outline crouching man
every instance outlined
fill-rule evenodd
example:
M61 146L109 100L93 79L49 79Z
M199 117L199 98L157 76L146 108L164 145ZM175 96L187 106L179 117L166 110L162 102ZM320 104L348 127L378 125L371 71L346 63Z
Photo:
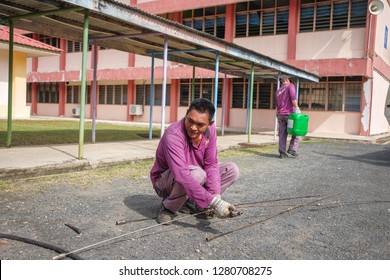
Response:
M215 109L213 105L208 99L198 98L191 103L184 118L170 125L166 130L157 147L155 162L149 174L155 191L163 200L157 219L158 224L172 221L176 213L183 208L194 209L194 205L197 210L190 213L201 212L210 208L218 218L225 218L230 216L236 207L221 199L221 194L239 178L239 171L237 165L231 162L219 164L217 154L217 141L216 128L213 120Z

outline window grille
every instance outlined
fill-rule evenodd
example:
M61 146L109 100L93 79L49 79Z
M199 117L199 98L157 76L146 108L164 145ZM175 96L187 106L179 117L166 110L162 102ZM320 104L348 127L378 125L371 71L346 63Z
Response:
M219 38L224 38L225 32L225 20L226 6L214 6L192 10L183 11L183 20L182 22L185 26L194 28L195 29L210 34Z
M136 88L136 104L143 105L150 105L150 85L137 85ZM154 103L153 105L161 106L162 104L162 86L161 84L159 85L154 85ZM170 85L166 85L166 106L170 106Z
M329 1L318 0L314 1L301 1L300 11L299 32L309 32L325 30L331 30L346 29L360 27L365 27L366 25L367 5L368 1L356 0L346 0L342 1L336 0Z
M195 98L205 98L209 99L214 104L214 79L195 79L194 89L194 93L192 93L192 79L184 79L180 81L180 96L179 98L180 102L180 106L188 106L191 100ZM222 107L222 97L223 81L219 80L218 84L218 88L217 107Z
M58 83L40 83L37 88L38 92L37 91L38 97L38 103L59 103L59 90Z
M236 4L236 11L235 36L236 38L243 37L267 35L286 34L288 33L289 7L289 1L281 0L258 0L256 1L242 2Z

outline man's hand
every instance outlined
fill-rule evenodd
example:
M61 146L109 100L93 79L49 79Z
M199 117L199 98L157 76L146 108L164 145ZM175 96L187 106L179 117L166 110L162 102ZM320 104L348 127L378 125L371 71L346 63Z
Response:
M235 211L235 207L231 204L221 199L222 198L218 195L216 195L211 202L209 206L215 211L215 215L219 218L226 218L231 217L232 212Z
M298 106L294 108L294 113L300 114L301 112L299 107Z

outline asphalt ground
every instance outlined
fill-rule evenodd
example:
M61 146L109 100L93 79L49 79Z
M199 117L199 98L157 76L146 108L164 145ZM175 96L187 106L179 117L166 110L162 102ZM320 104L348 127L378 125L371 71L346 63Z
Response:
M29 239L56 246L68 252L101 243L76 253L79 258L94 260L235 260L390 260L390 145L341 141L319 140L301 142L298 158L279 159L275 145L259 148L234 149L220 154L220 161L235 161L240 169L240 180L223 194L224 199L236 205L242 215L232 218L203 220L189 215L179 214L171 225L158 225L153 218L157 215L161 200L155 193L147 176L151 164L150 160L142 163L27 179L0 181L0 233ZM58 252L15 240L4 238L0 240L0 260L48 260L58 255ZM121 225L115 223L122 220L129 221Z

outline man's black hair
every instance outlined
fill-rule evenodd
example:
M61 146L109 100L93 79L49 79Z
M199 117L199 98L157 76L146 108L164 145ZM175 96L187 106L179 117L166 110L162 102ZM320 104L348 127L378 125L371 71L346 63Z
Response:
M208 112L209 114L209 121L212 121L213 118L215 113L215 108L213 104L211 101L205 98L197 98L193 100L189 107L187 111L187 113L194 109L195 110L198 112L203 113Z

